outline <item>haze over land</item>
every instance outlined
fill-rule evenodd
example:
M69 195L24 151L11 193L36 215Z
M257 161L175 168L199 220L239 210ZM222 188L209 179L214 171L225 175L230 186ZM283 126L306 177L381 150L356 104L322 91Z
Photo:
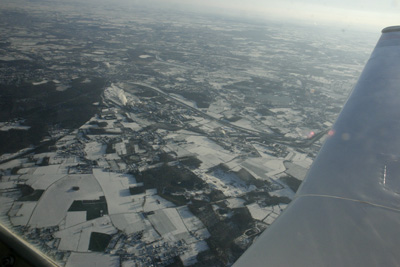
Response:
M205 0L201 1L191 0L173 0L167 1L155 0L141 2L137 1L135 2L151 7L160 7L174 10L196 12L238 17L242 18L269 21L273 20L283 22L298 23L298 22L323 26L329 26L341 27L346 30L355 30L355 29L372 32L378 31L385 27L399 24L400 1L396 0L386 0L382 1L368 0L357 0L353 1L337 0L333 1L313 0L277 1L269 0L250 0L246 1L234 0ZM130 1L121 1L126 4L130 4Z
M294 24L287 21L270 21L227 15L193 12L179 6L152 6L153 2L145 4L94 2L76 4L66 1L6 1L0 3L0 149L0 213L2 222L65 266L82 266L88 262L116 266L148 265L223 266L232 264L262 231L270 225L291 200L307 171L360 73L379 36L379 31L373 34L307 24Z

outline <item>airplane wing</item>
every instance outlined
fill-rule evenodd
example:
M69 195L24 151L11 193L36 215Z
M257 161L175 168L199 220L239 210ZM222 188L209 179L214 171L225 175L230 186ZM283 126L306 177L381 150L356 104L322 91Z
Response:
M289 206L282 214L255 242L236 263L235 266L392 266L400 265L400 87L400 25L382 29L382 35L349 98L338 118L326 142L319 153L295 198Z

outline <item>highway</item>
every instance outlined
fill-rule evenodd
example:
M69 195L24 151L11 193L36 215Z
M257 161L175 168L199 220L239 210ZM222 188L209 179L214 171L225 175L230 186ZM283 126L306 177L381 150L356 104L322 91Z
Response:
M226 120L216 118L202 111L183 102L178 99L171 96L160 89L143 83L131 82L129 84L151 90L162 96L171 100L177 104L183 107L191 110L204 118L215 121L220 124L229 127L238 131L245 134L246 137L258 137L262 140L267 141L273 141L277 143L293 146L302 147L308 147L321 138L326 134L328 130L323 131L316 133L313 137L305 139L298 139L281 136L277 134L273 134L252 129L248 129L237 125L235 125Z

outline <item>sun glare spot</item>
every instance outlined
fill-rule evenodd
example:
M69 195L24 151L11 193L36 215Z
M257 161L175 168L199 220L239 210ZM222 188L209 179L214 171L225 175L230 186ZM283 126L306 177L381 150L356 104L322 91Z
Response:
M342 140L346 141L350 140L350 134L348 133L343 133L342 136Z

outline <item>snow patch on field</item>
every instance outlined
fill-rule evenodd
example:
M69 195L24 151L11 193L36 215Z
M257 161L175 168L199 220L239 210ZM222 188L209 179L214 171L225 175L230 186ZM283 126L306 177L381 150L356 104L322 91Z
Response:
M18 226L21 225L26 226L32 214L34 209L36 206L37 202L21 202L15 201L17 202L14 202L13 206L9 213L10 219L10 220L14 226Z
M241 119L235 122L232 122L232 124L240 127L254 131L260 131L254 128L252 123L250 123L252 122L246 119Z
M202 161L201 168L208 169L215 166L229 161L233 159L236 155L226 150L208 138L203 136L188 136L186 139L187 144L182 146L184 149L194 154L198 154L198 159Z
M6 125L8 126L4 126L0 127L0 131L18 130L28 130L32 127L28 126L24 126L18 125L13 126L11 125Z
M144 212L154 211L167 208L170 207L174 207L175 205L171 202L168 201L161 197L157 195L146 195L146 198L145 203L143 207Z
M247 207L253 219L265 222L265 223L270 224L274 221L287 206L287 204L282 204L271 206L264 207L260 207L257 203L252 203L254 204L247 205Z
M271 211L268 209L262 208L256 203L254 203L246 206L248 209L250 213L253 218L254 219L262 221Z
M29 174L25 175L21 175L21 179L27 179L26 184L37 190L46 190L49 186L57 181L62 178L66 176L65 174L49 173L50 174L39 175Z
M32 86L33 85L35 86L44 84L48 83L48 80L43 80L39 82L32 82Z
M65 267L86 266L104 267L113 266L119 266L120 264L119 256L112 256L107 254L101 253L74 253L73 251L69 257Z
M65 227L65 228L69 228L70 227L81 223L86 222L86 211L73 211L71 212L67 212Z
M54 183L43 193L35 209L29 222L29 225L36 227L46 227L58 225L64 218L67 212L74 200L94 200L99 199L99 197L104 195L101 188L97 182L91 174L84 174L80 175L68 175ZM72 190L73 186L78 186L80 190Z
M106 151L106 145L93 141L95 142L90 142L85 144L85 148L86 158L90 160L96 160L100 158L102 158Z
M268 193L272 196L284 197L288 197L289 199L293 199L295 194L292 190L288 188L284 188L284 189L273 191Z
M114 226L118 229L124 231L127 235L137 232L146 230L147 227L145 223L143 215L139 213L128 213L124 214L118 214L112 215L110 216Z
M209 248L206 242L207 241L201 241L194 243L190 244L188 250L180 256L180 260L181 259L184 266L189 266L195 264L197 261L197 256L200 252L208 250Z
M168 240L173 241L177 241L183 237L190 237L186 227L175 208L166 208L168 209L158 210L154 212L155 213L147 216L149 220L153 226L162 237Z
M191 107L196 108L197 108L197 103L194 101L189 100L182 96L178 94L170 93L169 95L173 98Z
M228 198L230 199L226 199L227 205L228 207L232 209L237 208L244 207L244 204L246 201L240 198Z
M192 214L187 206L185 206L177 208L177 210L184 223L186 227L189 231L195 231L197 230L205 227L203 223L197 217Z
M12 160L8 162L4 163L0 165L0 170L12 169L12 168L16 167L20 167L23 163L27 162L27 159L23 158L24 159L18 159Z
M47 166L39 167L36 168L33 174L36 175L45 175L62 174L66 174L67 172L67 170L61 165L57 164L55 165L51 165Z
M122 213L126 213L130 212L135 211L135 205L138 205L137 201L132 201L135 199L130 195L129 186L136 183L136 180L131 175L108 172L103 171L100 169L93 169L93 174L97 180L101 187L104 192L108 205L108 210L110 215L115 214Z
M58 249L61 250L66 251L89 252L88 248L89 248L90 237L92 232L96 232L103 233L111 235L116 233L117 231L113 226L109 217L110 216L105 216L77 225L71 227L54 233L54 236L61 239Z
M125 128L129 128L133 130L134 131L139 131L143 128L140 125L135 122L121 122L121 123Z

